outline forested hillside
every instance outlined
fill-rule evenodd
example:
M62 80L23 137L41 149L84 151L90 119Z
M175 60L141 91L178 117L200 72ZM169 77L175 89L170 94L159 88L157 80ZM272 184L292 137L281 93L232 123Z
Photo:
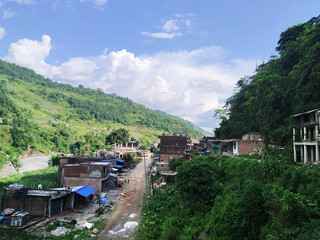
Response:
M0 160L4 161L5 155L13 155L13 152L22 152L27 150L47 152L51 151L68 152L75 147L83 148L82 154L89 154L94 149L104 147L106 136L112 129L123 128L129 130L130 136L146 144L152 141L157 141L157 135L162 133L185 132L191 137L201 137L204 133L191 123L170 115L154 111L135 103L127 98L119 97L114 94L109 95L100 90L87 89L82 86L74 87L69 85L56 83L37 74L30 70L0 60L0 121L0 132L1 136L0 151Z
M263 133L266 144L273 143L285 147L289 150L292 145L292 116L295 114L320 107L320 17L315 17L305 23L294 26L281 33L276 50L280 56L272 56L268 63L260 65L255 75L249 77L245 77L239 80L236 87L236 92L226 103L224 111L221 115L222 121L216 132L217 137L222 138L239 138L245 133L251 131L259 131Z

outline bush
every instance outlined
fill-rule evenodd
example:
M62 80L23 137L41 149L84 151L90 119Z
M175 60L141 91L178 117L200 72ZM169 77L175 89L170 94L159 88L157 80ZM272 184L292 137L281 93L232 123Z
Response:
M59 159L60 155L58 154L54 155L51 155L51 157L48 164L50 165L48 166L57 166L59 165L60 157Z

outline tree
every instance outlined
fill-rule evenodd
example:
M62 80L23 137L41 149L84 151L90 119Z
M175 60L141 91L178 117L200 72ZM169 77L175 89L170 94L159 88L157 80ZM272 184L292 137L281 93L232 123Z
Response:
M129 131L125 129L121 128L120 129L114 130L106 137L106 145L111 145L117 143L127 143L129 140L130 134L129 136Z
M220 174L220 168L216 161L207 161L200 157L197 157L192 160L184 163L184 164L177 168L176 183L176 187L179 194L182 202L185 208L192 213L199 211L205 211L207 207L212 206L215 197L219 191L219 181L218 177Z

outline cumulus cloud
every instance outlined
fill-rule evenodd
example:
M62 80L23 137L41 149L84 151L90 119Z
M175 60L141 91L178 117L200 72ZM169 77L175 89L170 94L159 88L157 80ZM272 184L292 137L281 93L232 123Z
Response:
M51 38L47 35L42 35L42 41L38 41L26 39L26 38L22 39L15 43L12 43L9 48L8 54L4 59L10 62L13 62L19 65L30 68L34 70L38 73L44 75L48 75L53 68L45 62L45 58L49 55L51 48Z
M0 40L3 39L3 38L6 34L5 28L4 28L0 26Z
M191 14L175 14L174 17L164 22L162 29L164 31L158 32L141 32L142 35L153 38L170 39L183 35L183 32L185 32L189 31L192 27L192 22L191 18L195 16Z
M202 127L213 128L214 120L210 118L214 109L222 107L223 103L233 92L235 84L241 77L252 73L255 65L255 61L237 59L226 61L226 51L216 45L197 49L192 51L162 52L152 55L137 56L126 50L108 52L104 50L101 55L90 57L80 57L72 58L58 66L48 65L45 60L51 50L51 40L49 36L44 35L41 41L22 39L10 46L6 60L28 67L45 76L59 82L67 83L77 86L81 84L87 87L103 89L107 93L116 93L121 96L125 96L137 102L153 109L158 109L194 122Z
M168 32L171 32L179 30L180 28L177 24L177 20L173 19L169 19L171 20L166 21L164 25L163 24L163 29Z

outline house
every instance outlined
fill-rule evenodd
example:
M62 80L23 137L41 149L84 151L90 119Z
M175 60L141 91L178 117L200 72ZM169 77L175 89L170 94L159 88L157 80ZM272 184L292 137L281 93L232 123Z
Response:
M30 190L21 185L12 184L4 188L2 199L1 211L3 211L10 208L16 211L22 211L29 212L30 216L35 217L50 217L63 211L71 207L70 200L70 193L67 191L36 190Z
M63 156L58 158L60 159L59 162L58 175L58 179L62 184L63 179L62 178L62 170L64 167L64 165L71 164L79 164L89 162L100 162L104 159L106 159L102 156L91 156L87 157L73 156L72 157L68 156Z
M262 136L261 133L257 132L251 132L244 135L243 135L241 140L237 139L232 139L222 140L221 142L221 146L222 154L227 155L233 155L235 156L239 154L246 153L248 154L257 152L257 151L265 146L262 140Z
M48 190L38 189L27 189L22 185L12 184L7 187L5 187L3 193L2 197L1 212L7 209L13 209L14 213L21 212L27 213L31 217L51 217L64 211L65 211L77 208L81 208L85 205L87 198L97 191L87 186L80 186L73 188L60 188Z
M173 134L173 136L168 136L162 135L164 136L159 136L160 140L160 144L158 168L161 170L168 171L169 169L169 163L170 159L184 157L182 156L186 153L187 145L187 138L186 134Z
M62 186L67 187L84 186L86 185L94 189L100 193L107 189L108 185L108 181L111 164L108 162L83 162L85 163L68 164L64 165L62 171Z
M319 154L320 152L319 145L320 137L319 133L320 115L320 108L316 109L294 115L293 118L293 140L294 162L305 164L312 163L319 163L320 158Z

